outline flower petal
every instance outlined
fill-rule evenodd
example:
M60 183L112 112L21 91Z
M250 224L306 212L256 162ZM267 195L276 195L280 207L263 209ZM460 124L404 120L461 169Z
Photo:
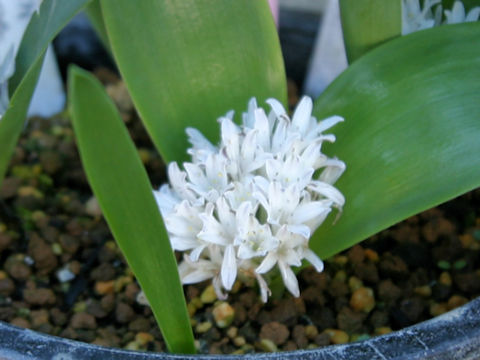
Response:
M311 250L307 248L304 252L304 257L314 266L317 271L318 272L322 272L324 268L324 264L322 260Z
M281 275L284 283L286 287L294 297L299 297L300 295L299 287L298 285L298 281L294 273L289 266L282 261L280 260L278 263Z
M293 128L297 129L302 135L306 132L310 120L313 104L311 98L305 95L300 101L296 108L292 118L292 124Z
M231 290L236 278L237 274L237 266L235 252L233 245L230 245L226 247L222 264L221 271L221 278L223 287L227 290Z
M255 270L256 273L261 274L265 273L271 270L275 264L276 264L278 259L276 253L274 252L269 252L258 267Z

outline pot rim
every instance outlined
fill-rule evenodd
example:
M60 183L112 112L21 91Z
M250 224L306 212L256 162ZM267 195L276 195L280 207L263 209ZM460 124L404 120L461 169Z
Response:
M240 355L190 355L144 352L105 347L45 334L11 325L0 321L0 358L24 360L42 359L63 360L91 359L114 360L140 359L151 360L196 360L243 359L247 360L298 359L311 360L315 359L360 360L380 360L395 359L399 360L430 359L478 359L480 354L480 297L460 307L435 318L392 333L353 343L323 347L317 349L272 353L260 353Z

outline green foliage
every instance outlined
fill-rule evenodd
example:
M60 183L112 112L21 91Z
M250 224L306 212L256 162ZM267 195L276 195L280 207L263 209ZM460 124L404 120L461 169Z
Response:
M375 47L401 34L401 0L340 0L340 7L343 32L348 61L351 63Z
M113 234L149 301L169 350L180 353L194 353L193 337L176 263L160 213L152 192L152 188L134 145L114 105L105 92L101 84L87 72L74 67L69 71L69 85L70 107L74 128L82 162L90 184Z
M10 94L16 89L29 69L35 62L46 50L49 44L63 27L68 23L70 19L92 0L71 0L67 1L49 0L43 0L40 10L40 14L34 14L25 32L17 54L15 66L15 73L9 82Z
M24 78L10 100L10 105L0 121L0 187L4 177L12 154L21 132L23 128L25 119L27 115L28 107L35 88L36 83L42 66L45 52L42 55L27 72Z
M480 46L476 45L480 36L480 22L439 27L419 32L394 40L375 49L357 61L336 80L315 103L314 115L320 118L335 114L343 116L346 120L334 129L338 141L325 151L347 162L347 170L336 185L345 195L347 202L340 220L333 226L323 225L311 240L311 246L321 257L326 258L407 217L455 197L480 185L480 81Z
M48 45L53 38L61 29L89 0L72 0L66 1L44 0L41 6L42 16L34 15L27 28L17 54L15 74L9 81L11 100L9 106L0 123L0 186L4 177L9 161L22 129L26 117L29 104L34 91Z
M100 0L94 0L86 7L85 11L89 19L97 34L101 40L103 45L111 52L107 31L103 19L102 8L101 10Z
M114 56L138 111L154 143L166 161L186 160L187 139L184 128L191 126L198 128L212 141L217 142L219 131L215 120L229 110L242 111L251 97L255 96L261 105L267 97L275 97L286 103L286 83L282 58L276 29L266 1L209 0L184 1L125 0L101 0L105 22Z

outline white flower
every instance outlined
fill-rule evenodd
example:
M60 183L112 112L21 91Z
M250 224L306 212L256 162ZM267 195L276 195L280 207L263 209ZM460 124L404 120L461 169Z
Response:
M455 1L451 10L445 10L445 19L442 23L442 8L440 0L425 0L423 10L420 5L420 0L402 0L402 34L405 35L417 31L445 24L451 24L476 21L480 18L480 7L472 8L466 15L464 6L462 2L458 0Z
M480 6L471 9L466 15L465 10L462 2L457 0L454 3L452 10L445 10L446 22L448 24L452 24L466 22L470 22L477 21L480 16Z
M218 297L225 299L224 290L230 291L239 274L256 278L259 285L262 300L266 302L270 291L264 275L277 268L288 290L295 296L299 296L300 290L292 266L300 266L303 259L310 261L318 271L323 271L323 262L308 247L310 235L321 225L333 208L341 210L345 202L343 195L333 185L345 169L345 164L340 160L328 157L321 152L322 143L335 141L334 135L322 133L342 121L342 117L334 116L319 122L311 116L312 100L304 96L290 119L279 101L272 99L266 100L272 109L267 116L263 109L258 107L255 99L249 100L247 112L242 115L242 126L235 124L232 111L219 119L221 130L221 143L216 147L197 130L188 127L187 132L192 147L188 151L193 161L184 164L182 171L176 163L169 164L168 171L170 185L164 185L154 193L167 228L173 249L184 252L184 258L179 267L180 276L185 285L211 279Z

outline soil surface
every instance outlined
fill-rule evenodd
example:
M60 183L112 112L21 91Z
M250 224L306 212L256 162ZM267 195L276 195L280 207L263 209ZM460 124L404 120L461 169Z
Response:
M412 217L328 260L322 274L308 267L299 273L301 296L298 300L279 288L268 304L261 304L255 284L236 284L227 302L218 301L209 283L184 287L199 353L234 353L263 352L311 348L359 340L396 330L436 316L461 305L480 294L480 191L476 190L445 204ZM140 304L137 299L140 289L114 241L104 220L97 202L91 193L80 163L72 130L66 113L50 119L32 118L19 142L0 193L0 320L16 325L59 336L102 345L141 350L166 351L165 346L149 307ZM165 166L154 150L138 119L122 82L109 73L99 71L98 75L117 104L155 187L165 182ZM291 102L296 103L295 93L291 90Z

